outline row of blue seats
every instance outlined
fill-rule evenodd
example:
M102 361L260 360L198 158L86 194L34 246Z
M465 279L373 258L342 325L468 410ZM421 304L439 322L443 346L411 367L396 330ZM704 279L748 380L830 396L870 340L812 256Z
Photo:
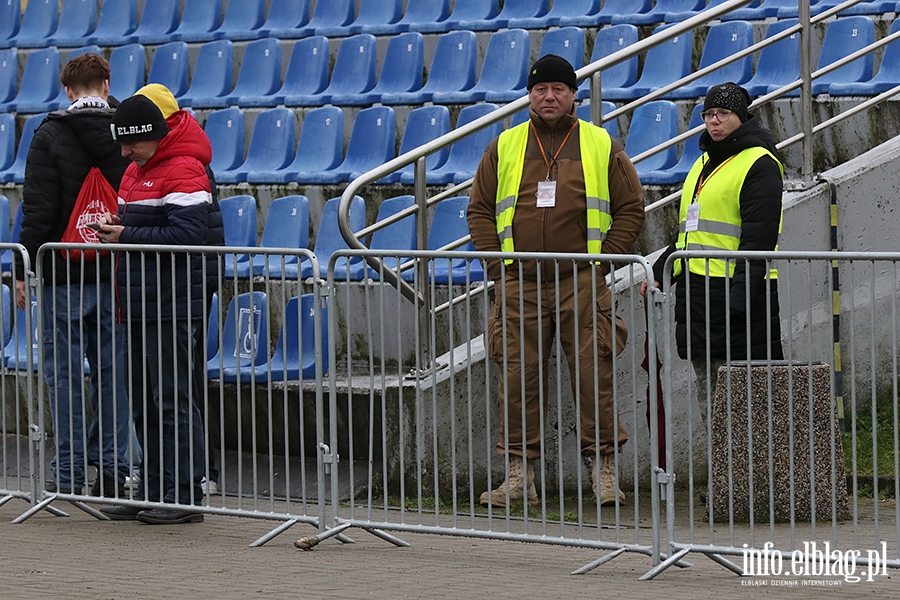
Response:
M225 229L225 245L235 247L259 247L261 252L275 248L291 248L304 249L308 247L309 215L308 199L300 194L273 199L267 214L262 235L257 246L256 202L252 196L240 195L222 199L220 203ZM313 251L320 268L316 273L309 259L291 255L261 253L252 255L234 254L225 255L224 275L228 278L306 279L310 277L326 278L330 259L334 253L349 248L340 232L338 222L339 197L326 201L319 221ZM457 197L440 201L434 208L427 241L427 250L436 251L457 240L468 235L467 215L468 197ZM368 247L385 253L384 268L396 270L404 261L402 252L416 249L417 214L412 213L376 231L368 242ZM479 260L430 260L428 278L436 284L463 284L484 279L484 271ZM381 280L381 273L369 266L359 257L340 257L335 261L334 276L336 281L360 281L367 278L377 281ZM375 222L383 222L415 206L414 196L404 195L382 201ZM366 210L363 198L356 196L351 203L349 216L350 228L357 233L366 227ZM414 281L415 270L407 267L400 273L404 280ZM470 242L457 250L475 250Z
M329 80L330 62L327 39L319 36L295 42L283 82L281 76L281 43L274 38L258 39L247 46L235 87L233 81L233 47L227 39L201 45L194 68L194 76L188 86L188 46L178 41L157 48L146 82L166 84L183 107L214 108L237 105L247 107L395 104L467 104L479 101L508 102L524 95L530 56L529 32L519 28L494 33L489 41L480 75L476 80L477 40L472 31L446 33L438 39L427 83L422 85L424 55L422 35L414 32L397 35L389 41L377 83L375 38L367 33L345 39L340 45ZM693 34L687 33L649 50L638 78L638 56L602 71L604 99L634 100L692 72ZM0 111L28 113L54 110L69 105L59 82L59 56L55 47L30 53L20 87L16 94L17 62L14 50L0 50ZM791 36L762 51L754 74L750 55L667 94L666 98L694 98L703 96L710 85L730 80L744 85L756 97L799 78L799 36ZM872 79L874 56L870 54L816 81L812 92L839 95L872 95L900 83L900 43L893 42L885 49L879 73ZM829 23L819 60L820 68L873 43L876 31L870 17L845 17ZM699 64L702 69L754 44L753 26L743 20L714 24L709 30ZM118 98L128 97L144 84L144 52L140 44L115 48L111 54L111 93ZM543 36L538 56L553 53L564 57L578 69L584 65L584 31L576 27L554 29ZM638 29L623 23L598 30L589 62L597 61L638 41ZM785 19L769 24L765 37L771 37L797 24L797 19ZM587 81L579 86L578 100L589 97ZM75 50L69 57L100 49L95 46Z
M316 311L314 295L307 294L289 299L285 306L284 319L274 352L270 358L267 349L267 333L268 313L265 293L257 291L238 295L232 299L220 325L216 297L208 320L207 341L207 378L230 382L263 382L294 381L316 377L316 362L321 362L323 374L328 372L328 346L327 305ZM32 370L38 367L37 304L33 299L30 308L31 314L31 331L27 328L25 309L13 309L10 288L3 283L0 287L0 328L3 368L14 370L27 370L30 355ZM314 321L317 311L322 317L322 354L318 354L315 348ZM83 376L90 376L89 364L86 356L83 365Z
M360 0L358 14L355 10L355 0L331 0L317 3L311 15L309 0L271 0L267 11L266 0L229 0L223 17L223 0L183 0L166 0L145 2L139 26L137 20L137 0L106 0L97 15L97 4L80 0L63 0L61 10L55 2L29 2L21 15L19 3L10 1L0 8L0 48L15 47L29 48L50 46L75 47L92 44L114 46L132 43L162 44L174 41L203 42L215 39L248 40L270 37L297 39L317 35L341 37L363 33L390 35L411 31L438 33L454 30L494 31L506 28L592 27L622 23L641 25L682 21L708 8L706 0L647 0L606 0L601 6L601 0L552 0L523 0L505 3L500 11L498 0L455 0L452 13L449 0L418 0L410 2L402 15L402 0ZM732 19L788 18L797 16L797 0L765 0L753 2L727 16ZM840 13L846 15L886 13L898 10L895 0L876 0L861 3ZM838 4L841 0L820 0L810 8L813 16ZM726 0L709 0L709 8L721 4Z

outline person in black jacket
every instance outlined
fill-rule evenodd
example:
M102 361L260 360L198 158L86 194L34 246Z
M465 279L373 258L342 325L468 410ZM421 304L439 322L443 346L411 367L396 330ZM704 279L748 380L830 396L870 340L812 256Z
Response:
M85 483L85 465L96 466L100 474L90 492L96 495L111 496L122 493L121 486L129 472L128 450L132 428L123 367L124 332L115 323L111 257L99 255L94 263L66 259L58 252L45 252L40 266L35 263L39 246L49 242L59 242L68 224L82 184L91 168L97 166L113 188L117 189L129 161L121 156L118 145L110 138L109 129L114 112L109 103L109 64L97 54L87 53L72 60L63 69L60 79L72 104L68 109L50 113L36 130L27 157L23 196L23 214L19 242L27 249L32 267L44 278L39 283L43 309L43 375L50 391L50 405L55 434L56 456L51 465L56 480L47 487L60 493L80 493ZM85 433L83 419L87 412L82 399L84 351L90 367L91 382L89 399L93 416ZM22 264L15 267L17 305L23 309L28 301Z
M678 239L654 264L654 273L657 288L663 279L666 260L676 250L772 251L776 249L782 221L783 169L771 133L759 124L757 117L748 113L750 97L746 90L733 82L711 87L705 99L702 115L707 129L700 137L699 144L704 153L695 163L687 177L682 193ZM680 358L691 359L697 380L696 390L704 422L717 381L717 372L728 360L779 360L784 359L781 338L776 268L765 260L721 260L700 258L676 261L674 268L675 296L676 344ZM642 295L646 290L646 281L641 288ZM690 319L687 313L689 295Z

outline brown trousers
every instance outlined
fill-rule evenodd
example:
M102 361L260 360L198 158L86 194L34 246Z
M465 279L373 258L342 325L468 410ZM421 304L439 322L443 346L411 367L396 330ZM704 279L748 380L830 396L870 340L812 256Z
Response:
M573 395L576 399L580 421L581 454L588 455L613 453L616 442L620 446L628 440L627 434L620 421L616 435L614 419L612 344L616 344L616 354L622 353L627 340L627 330L620 317L615 319L615 339L613 339L610 292L600 271L594 277L593 269L585 265L574 275L560 275L558 290L555 282L543 283L532 280L519 281L517 269L508 270L503 288L495 286L488 327L488 352L499 368L499 418L500 440L497 445L497 451L531 459L540 457L541 424L545 422L549 403L548 364L556 334L569 367Z

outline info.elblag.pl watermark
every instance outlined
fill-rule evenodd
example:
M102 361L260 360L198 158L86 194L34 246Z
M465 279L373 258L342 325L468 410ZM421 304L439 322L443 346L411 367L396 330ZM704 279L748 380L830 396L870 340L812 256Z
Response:
M803 548L787 553L775 549L772 542L765 543L762 549L750 548L747 544L743 544L743 576L749 578L742 580L742 585L755 586L821 586L826 587L839 586L845 583L872 582L878 577L887 576L887 544L883 541L879 550L832 550L828 541L821 544L806 541L802 543Z

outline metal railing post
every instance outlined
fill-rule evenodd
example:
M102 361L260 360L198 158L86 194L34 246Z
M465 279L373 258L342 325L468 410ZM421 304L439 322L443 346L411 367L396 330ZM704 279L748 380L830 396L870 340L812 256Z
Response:
M800 97L801 127L803 133L802 150L803 158L801 170L801 180L805 183L809 183L813 176L813 142L812 103L811 52L811 39L812 35L810 19L810 0L799 0L799 19L801 26L800 51L800 75L802 80Z
M602 100L601 75L601 71L597 71L590 77L590 110L591 122L598 126L602 126L602 112L601 108Z
M422 156L416 160L415 165L414 191L416 202L419 208L417 223L417 249L427 249L428 227L428 200L426 194L426 157ZM428 325L428 310L419 310L418 314L420 335L418 341L418 355L423 358L424 364L430 366L430 329ZM415 264L415 280L419 282L417 289L423 299L421 306L426 307L431 306L431 288L428 284L428 261L419 259Z

